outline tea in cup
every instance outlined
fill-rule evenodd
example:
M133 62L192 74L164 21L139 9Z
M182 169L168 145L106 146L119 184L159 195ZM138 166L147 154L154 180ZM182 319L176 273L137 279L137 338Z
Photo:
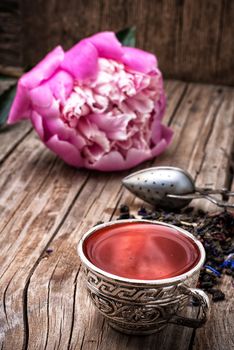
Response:
M170 323L178 324L195 328L203 325L206 321L209 305L209 300L207 296L202 290L194 288L197 284L199 273L205 259L205 252L203 246L193 235L182 229L172 225L160 222L134 219L135 220L117 220L93 227L83 237L78 246L78 252L85 269L87 287L91 298L97 308L108 321L113 328L128 334L149 334L160 330ZM198 302L202 317L198 319L192 319L180 316L179 312L185 308L191 296Z

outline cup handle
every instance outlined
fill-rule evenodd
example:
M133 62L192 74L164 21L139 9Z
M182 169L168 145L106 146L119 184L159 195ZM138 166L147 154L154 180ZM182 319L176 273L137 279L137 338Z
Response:
M186 295L192 296L198 303L199 310L197 319L193 318L189 318L185 317L175 314L171 317L168 320L169 323L180 325L193 328L198 328L205 324L207 320L210 308L210 303L207 294L200 289L194 288L190 288L184 285L182 285L178 287L181 292Z

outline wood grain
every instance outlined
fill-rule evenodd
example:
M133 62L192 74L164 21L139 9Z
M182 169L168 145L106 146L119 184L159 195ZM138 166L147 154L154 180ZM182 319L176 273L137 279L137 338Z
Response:
M199 187L205 186L206 187L216 188L229 187L231 174L230 171L230 163L233 149L234 123L234 106L233 102L234 94L232 89L227 88L225 90L225 97L222 102L216 116L214 124L207 141L201 169L197 177L196 184ZM203 200L198 204L205 210L216 210L216 208L213 204Z
M10 258L14 263L16 258L17 259L23 259L18 256L18 255L22 256L22 251L19 255L19 253L16 248L20 242L21 246L25 247L26 242L25 241L27 237L27 232L32 229L33 226L36 231L38 230L31 224L35 221L33 219L34 215L31 219L25 210L28 206L27 202L31 200L31 198L27 200L27 198L26 197L25 203L22 204L22 208L20 208L20 212L19 211L16 213L17 217L20 216L19 220L23 220L19 222L17 222L17 226L18 228L16 232L12 231L12 237L13 243L20 231L20 237L17 241L11 248L12 255ZM19 281L18 278L18 273L17 276L14 275L16 266L15 265L11 266L11 264L9 269L8 267L8 272L7 274L9 279L9 276L13 277L13 280L11 280L10 284L5 292L4 297L5 295L5 307L8 312L7 306L7 302L6 302L8 294L10 291L10 295L14 295L13 290L9 287L16 285L17 285L17 290L21 289L23 288L25 284L25 280L23 280L23 276L21 274L20 279ZM37 207L36 213L37 217L43 217L44 217L45 214L42 209L45 204L40 199L39 203L36 203L36 209ZM174 96L176 96L171 100L174 102L178 101L178 100L183 89L179 86L178 91L178 93L175 92ZM41 176L40 174L37 178L36 174L36 170L34 174L34 179L35 183L33 187L34 188L38 187L37 186L38 180L39 180ZM25 227L25 229L23 233L21 231L21 227L27 217L26 221L30 220L27 227ZM6 341L5 344L11 344L8 346L13 346L12 340L11 333L7 333L7 339L9 335L10 341ZM94 211L91 215L91 219L96 218L97 213L97 209L95 206ZM29 254L28 260L33 259L38 255L34 253L32 258L29 253L29 251L27 251L27 254ZM14 313L9 312L8 319L11 319L12 316L16 314L16 310L13 311L15 312L11 311ZM34 139L35 138L28 137L27 142L25 142L31 144ZM46 160L46 155L45 153L43 157L42 158L42 162L44 158L45 166L49 163ZM110 189L112 189L114 197L115 195L115 190L114 192L113 182L109 190L110 194L111 193ZM100 216L104 204L106 207L106 202L105 200L102 206L100 206ZM92 195L94 188L91 189L93 190L89 192L90 198L92 200L93 200ZM94 176L94 182L95 188L97 183L97 178L98 177ZM53 341L52 333L50 333L48 337L48 342L50 342L51 336ZM43 191L44 193L44 189L41 183L39 193ZM17 345L20 340L19 336L15 339ZM91 222L90 222L86 220L86 226L91 225ZM3 252L2 258L4 261L8 260L6 256L4 260L4 254ZM39 246L41 246L41 244L45 244L45 242L41 241L43 242L38 242ZM50 176L47 171L46 177L44 178L50 178ZM39 149L36 147L32 144L31 148L35 149ZM19 313L18 309L19 305L16 305L15 307L17 310L17 314L18 312ZM30 189L31 182L30 184L26 186L26 192L28 187L29 187ZM31 196L35 197L35 192L33 191ZM77 224L77 216L75 216L75 224ZM24 213L21 219L21 215L18 214L21 212ZM118 183L118 187L120 187L120 181L119 181L115 183ZM30 215L31 213L32 207L30 206L31 207L27 210L30 210ZM22 287L20 289L19 283L22 283ZM29 148L29 144L28 146L26 143L25 148ZM48 233L45 238L47 241L48 237ZM8 240L8 246L11 241L12 240ZM59 181L64 182L63 178ZM48 196L48 193L47 193L44 197ZM90 204L88 201L87 205L89 206ZM105 184L105 180L106 179L102 180ZM60 184L60 187L65 187ZM41 282L38 286L39 287L41 286ZM40 337L41 341L43 341L44 340ZM35 164L36 169L37 168L37 164ZM11 222L15 222L15 217L13 221ZM43 227L41 227L42 232L43 231ZM7 233L7 229L5 229L6 234ZM68 313L69 319L70 321L70 316ZM55 327L56 332L57 331L57 327ZM89 188L90 187L87 187L87 192ZM39 213L42 211L41 216ZM14 260L14 255L17 255L16 256ZM4 265L2 265L2 268L4 268ZM40 335L41 337L41 329L40 331ZM22 334L23 332L23 327L22 329ZM53 183L50 185L53 186ZM52 187L51 186L51 191L52 191ZM31 189L30 193L33 190ZM27 273L29 272L26 269ZM39 222L40 222L39 218L38 218ZM9 260L7 263L9 264ZM25 262L26 264L29 262ZM83 203L82 199L81 202ZM45 333L42 334L46 334L46 331ZM22 222L22 224L19 223ZM60 176L61 178L61 173ZM66 188L65 191L66 193ZM80 207L80 202L79 205ZM110 215L109 213L108 216ZM7 253L7 248L6 251ZM7 285L6 281L5 282Z
M233 331L234 317L233 301L234 295L233 281L231 277L225 276L222 280L222 285L221 289L225 292L226 299L224 301L217 303L212 302L211 307L210 321L201 329L196 331L196 336L194 340L194 350L206 349L219 350L232 350L234 346L234 335Z
M21 348L24 342L24 338L25 316L23 311L24 297L24 289L27 284L27 280L33 267L65 218L70 210L72 204L87 178L87 173L83 171L78 172L74 169L67 167L60 161L54 163L49 172L44 172L44 178L36 192L29 193L24 199L20 207L13 215L11 221L4 227L1 237L9 236L7 245L1 244L3 246L1 258L3 262L1 265L1 285L5 287L1 289L1 298L3 302L0 312L1 323L5 324L6 343L3 346L9 349ZM36 173L33 180L33 182L37 181Z
M17 146L29 133L32 129L31 125L27 122L22 122L22 123L14 125L9 126L5 126L1 128L0 129L0 137L1 141L0 146L0 163L2 163Z
M7 90L16 83L16 79L8 77L4 78L1 78L0 81L0 96ZM0 75L1 73L1 65L0 67Z
M133 350L142 349L191 349L194 333L191 329L170 326L160 334L144 337L125 336L110 329L101 316L96 312L85 291L84 278L76 250L76 246L82 234L99 220L107 221L117 216L119 203L127 203L136 211L141 202L121 186L121 180L128 172L105 174L74 169L66 165L45 148L32 131L7 155L0 168L0 245L1 249L0 266L0 334L1 349L62 349L91 350L128 349ZM203 163L211 154L211 144L218 135L222 125L227 125L222 130L222 145L230 155L231 149L227 141L231 136L228 124L231 120L229 115L224 122L220 116L229 114L233 108L231 103L233 90L226 88L221 91L219 87L169 81L165 83L168 105L165 120L175 131L174 140L170 148L154 161L143 164L139 168L154 165L169 164L181 166L190 170L197 180L204 170ZM217 304L212 311L212 318L203 330L197 331L195 339L196 349L216 349L217 337L209 334L219 329L221 342L228 345L225 341L226 327L232 333L232 325L229 311L228 320L216 321L219 312L223 312L223 305L230 307L229 295L227 295L227 304ZM219 156L219 162L223 161L227 171L228 164L225 160L226 154L221 152ZM217 174L218 168L211 168L212 173ZM225 291L231 284L222 285Z
M102 334L103 319L96 313L87 296L84 292L83 276L79 269L79 263L76 252L74 248L82 234L99 219L100 220L109 220L113 214L113 212L122 195L120 180L124 174L110 176L103 175L99 178L95 175L90 178L64 225L61 229L51 245L54 255L45 260L40 261L38 266L30 280L28 291L28 298L29 304L39 305L38 296L42 295L41 285L45 284L44 279L48 280L48 275L45 271L49 273L50 277L49 296L49 309L44 307L37 316L36 320L51 319L51 315L54 314L58 324L40 323L42 327L46 327L43 333L47 335L45 339L41 339L41 330L37 333L33 326L29 327L29 347L36 343L43 347L46 342L48 348L52 347L55 338L60 339L60 344L69 344L69 349L92 349L100 344L101 338L106 339ZM172 82L167 84L170 98L168 101L169 106L166 119L170 120L183 93L185 86ZM63 284L64 293L62 295L57 292L57 285L58 281ZM35 319L35 314L29 314L28 323L34 325ZM72 304L74 309L73 315L74 319L66 318L69 313L67 310L72 308ZM63 263L60 264L58 249L63 253ZM72 261L74 272L71 276L68 269ZM61 311L57 309L58 299L63 311L63 315L61 315ZM57 276L66 276L64 281L55 277ZM48 295L48 290L43 288L45 297ZM63 330L60 337L59 330L62 326ZM64 294L71 296L64 300ZM69 234L69 237L65 240L63 236ZM99 345L101 349L105 345ZM122 347L118 341L117 345ZM84 203L81 208L80 203ZM37 284L40 279L41 283ZM38 287L38 291L34 290Z
M218 87L199 84L189 84L183 99L178 108L176 116L172 121L171 126L174 132L174 135L172 143L167 153L155 161L155 165L171 165L181 167L190 172L193 177L195 177L201 166L203 159L203 154L209 133L211 132L218 108L224 98Z
M212 157L214 153L210 145L212 135L220 133L220 124L223 119L223 108L229 107L230 95L234 91L227 88L222 90L216 86L208 86L189 84L175 116L170 123L175 133L172 145L167 152L154 161L154 166L165 165L179 166L190 171L195 178L204 171L202 167L205 157ZM195 339L195 349L216 349L232 349L233 339L232 335L233 329L233 321L232 302L234 294L230 278L225 278L221 287L223 291L229 290L226 297L226 301L222 303L212 304L212 311L210 319L204 328L195 332L189 329L180 329L170 326L170 328L158 335L148 337L144 340L125 336L119 337L111 330L106 325L104 329L105 333L100 349L108 349L107 336L113 349L123 348L134 349L140 349L145 346L148 349L155 349L155 347L165 349L192 349L193 345L193 339ZM231 148L227 147L229 138L233 135L231 128L225 128L225 136L221 136L227 150L227 154L223 153L219 157L219 161L223 166L224 172L219 180L219 185L224 187L229 171L229 167L226 161L227 155L231 153ZM125 191L122 198L122 202L127 204L133 209L132 213L136 214L137 210L143 202ZM210 206L203 201L199 202L193 201L193 206L211 210L216 208ZM218 172L218 167L209 168L209 172L213 174ZM222 122L226 125L233 126L230 120L232 112L228 120ZM225 320L223 315L226 307L228 309ZM224 339L230 335L229 341ZM203 175L203 180L205 183L205 175Z
M28 122L22 122L22 123L10 126L5 124L0 126L0 165L16 147L26 136L30 131L32 129ZM16 79L15 78L11 78L7 77L9 78L2 78L0 81L0 96L2 97L3 93L5 92L12 86L16 83Z
M137 0L103 0L99 1L89 0L85 1L79 0L70 0L68 7L66 1L62 0L56 1L37 0L33 1L26 0L21 3L22 20L22 33L24 64L28 66L34 64L56 45L61 44L66 48L70 47L82 38L98 31L109 30L117 31L123 28L135 25L137 29L137 43L139 47L156 53L159 59L160 66L166 78L175 78L190 81L218 83L233 85L234 81L233 71L234 65L233 61L234 49L233 41L234 25L233 19L234 13L234 2L227 0L178 0L159 0L155 1Z
M22 59L23 48L21 40L22 36L21 29L22 31L22 21L21 17L20 4L18 0L1 0L0 5L0 61L1 65L11 66L15 66L19 67L23 64Z
M89 300L83 291L84 285L81 275L79 271L75 293L75 304L73 329L69 344L71 349L91 349L95 348L104 350L109 348L118 349L140 349L144 344L147 349L154 349L157 343L161 348L170 349L174 346L179 349L180 347L184 349L190 347L190 341L193 331L186 329L178 329L178 327L168 327L168 329L159 335L154 335L146 339L137 337L130 337L119 334L111 330L102 319L95 311ZM119 178L115 177L114 181L109 188L108 183L98 196L99 201L91 206L91 212L85 215L85 222L80 234L93 224L92 218L97 216L101 219L108 219L103 211L107 202L112 206L116 202L116 198L113 203L108 196L112 195L115 191L114 186ZM58 329L60 329L61 324L65 324L65 329L70 329L70 320L66 320L65 315L69 314L65 310L62 316L60 311L56 309L58 295L56 294L53 301L53 294L50 292L50 307L57 316L56 319L60 321L60 326L49 328L49 343L59 336ZM137 200L132 196L128 192L124 191L121 200L133 207ZM50 264L46 261L42 262L47 267L43 269L43 278L48 279L45 275L45 271L49 271L51 277L51 269L53 272L52 281L55 273L53 269L54 264ZM181 115L178 110L172 119L172 126L181 120ZM29 338L29 344L35 343L35 329L33 326ZM61 339L60 343L66 344L68 332L65 331L61 333ZM207 89L206 98L209 101L214 93L215 89ZM37 269L31 279L36 284L38 280L42 278L37 273ZM56 267L59 276L64 275L64 266ZM33 283L33 289L29 284L29 297L35 295L35 288ZM200 100L198 97L193 103L195 108L199 106ZM191 86L190 90L196 89L194 96L201 87ZM191 136L189 133L186 139L185 144L189 143ZM182 103L187 104L187 97L185 93ZM62 301L64 311L68 305ZM30 304L35 304L35 297L31 300ZM189 153L185 159L189 162ZM75 261L74 257L68 261ZM29 317L29 324L33 324L32 323ZM74 240L74 246L78 240ZM63 228L61 228L60 235L63 231ZM51 282L52 286L56 282ZM41 295L39 291L36 295ZM183 122L180 127L183 128ZM68 251L67 248L62 250ZM59 236L53 241L55 242ZM77 213L78 207L75 211ZM212 105L208 103L208 106ZM67 294L67 288L65 287Z
M221 289L225 294L225 300L219 303L211 303L211 309L210 322L205 325L202 329L198 330L195 338L194 339L194 350L206 349L219 350L230 350L234 348L234 334L233 330L234 318L234 306L233 308L234 291L233 278L227 275L222 278ZM230 190L234 193L234 178L233 174L234 166L234 152L231 159L232 179L230 179ZM230 197L230 203L234 204L234 197Z

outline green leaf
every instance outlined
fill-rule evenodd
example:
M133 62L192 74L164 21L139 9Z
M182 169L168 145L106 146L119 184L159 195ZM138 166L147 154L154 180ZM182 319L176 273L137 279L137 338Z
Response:
M0 127L4 124L5 124L8 117L11 106L13 101L16 94L16 84L15 84L5 91L0 97Z
M131 47L135 47L136 43L136 29L135 27L131 27L122 30L116 33L116 35L118 39L122 44L122 45Z

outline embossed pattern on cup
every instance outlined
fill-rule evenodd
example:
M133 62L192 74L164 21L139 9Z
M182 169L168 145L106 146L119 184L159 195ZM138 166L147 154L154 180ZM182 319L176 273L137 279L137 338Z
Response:
M174 323L192 327L200 327L206 321L209 304L208 298L204 292L193 288L196 286L200 269L204 261L205 255L204 249L201 244L190 234L183 230L177 228L181 233L187 235L195 241L198 246L201 256L199 262L194 268L182 275L168 279L158 280L133 280L109 274L93 265L85 256L83 252L83 243L85 238L97 230L108 225L112 225L125 222L124 220L120 220L95 227L88 231L79 244L78 249L79 254L84 267L88 292L94 304L101 313L108 321L111 326L117 330L130 334L148 334L156 332L162 329L169 323ZM195 297L199 302L202 315L198 320L189 319L179 316L179 312L184 309L187 304L190 296ZM132 222L146 222L143 220L132 220ZM175 228L175 226L162 223L164 225ZM162 224L154 221L151 222L155 224ZM128 224L131 221L127 220Z

